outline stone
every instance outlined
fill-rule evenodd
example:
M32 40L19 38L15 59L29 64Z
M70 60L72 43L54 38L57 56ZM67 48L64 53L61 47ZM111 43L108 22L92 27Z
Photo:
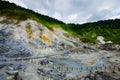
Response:
M17 76L17 80L39 80L39 78L36 74L32 73L24 72L19 72Z
M98 36L97 39L101 44L105 44L104 37L102 36Z
M8 80L4 73L0 71L0 80Z
M6 69L6 73L10 75L13 75L17 73L18 71L13 69L12 67L9 67Z
M117 50L118 49L116 45L111 43L108 43L100 45L100 47L99 48L103 50L114 51L112 50Z
M8 30L6 29L1 29L0 32L0 36L8 36L10 34Z

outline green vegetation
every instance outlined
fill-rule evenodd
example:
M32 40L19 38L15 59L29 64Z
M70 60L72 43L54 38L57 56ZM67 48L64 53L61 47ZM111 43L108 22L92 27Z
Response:
M105 37L105 41L109 41L109 40L117 44L120 44L120 33L119 35L120 29L120 19L116 19L114 20L110 20L100 21L91 23L81 24L83 25L77 24L68 24L71 26L68 26L68 30L69 29L77 34L82 36L82 41L87 42L97 43L97 39L96 41L97 36L101 36Z
M9 19L3 19L5 20L1 20L0 23L4 23L9 24L13 22L8 20Z
M33 31L30 25L27 25L26 27L26 31L30 39L32 37L33 33Z
M30 19L36 20L39 23L45 26L51 30L53 30L53 27L63 28L61 29L65 30L70 33L75 35L79 35L81 36L81 40L84 42L97 43L98 41L96 40L97 36L103 36L107 42L109 40L117 44L120 44L120 19L110 20L100 21L91 23L81 24L67 24L61 21L59 21L56 19L52 18L48 16L43 15L28 9L23 8L14 4L15 3L10 3L6 1L2 1L0 0L0 16L5 16L9 19L17 19L19 21L23 21L29 18ZM30 31L30 27L28 26L26 27L27 31Z
M49 28L51 31L53 26L56 27L60 27L60 26L65 24L61 21L59 21L53 18L40 14L29 9L26 9L16 5L17 4L6 2L8 1L2 1L0 0L0 16L5 16L9 19L17 19L18 21L22 21L27 19L30 18L28 19L33 19L45 26Z

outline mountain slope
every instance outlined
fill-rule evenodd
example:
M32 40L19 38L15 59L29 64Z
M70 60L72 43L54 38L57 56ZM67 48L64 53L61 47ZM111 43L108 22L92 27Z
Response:
M75 46L75 39L76 38L72 39L69 38L73 36L68 37L64 35L68 35L68 33L64 31L57 28L54 28L54 32L49 30L49 29L44 26L43 26L35 21L30 19L23 21L19 22L19 23L15 20L8 20L7 18L7 22L9 22L8 24L4 23L1 23L2 22L5 20L6 20L6 18L2 17L0 17L0 46L0 52L1 56L10 57L25 57L33 55L41 55L52 54L56 52L66 50Z
M120 44L120 33L119 35L120 27L120 21L119 19L111 20L100 21L91 23L79 24L67 24L61 21L59 21L53 18L43 15L40 14L31 10L23 8L14 4L15 3L10 3L6 1L0 1L0 14L1 16L5 16L9 19L17 19L18 22L23 21L29 19L30 19L34 20L51 30L53 30L54 27L60 28L68 32L69 33L70 33L77 36L81 36L80 38L82 39L79 39L83 42L95 43L99 43L99 41L97 39L98 36L100 36L104 37L105 41L111 41L116 44ZM4 22L6 21L1 21ZM6 22L7 24L7 21Z
M113 20L108 20L100 21L91 23L81 24L83 25L75 24L68 24L70 25L66 28L68 28L72 31L73 31L77 34L82 36L82 41L85 42L92 42L95 43L93 42L97 43L96 39L97 39L98 36L103 36L105 39L105 41L109 41L109 40L113 42L113 43L120 44L120 33L119 35L120 29L120 19L117 19Z
M60 26L58 25L62 24L60 25L65 24L61 21L59 21L53 18L43 15L28 9L26 9L16 5L17 4L6 2L8 1L0 1L0 15L3 15L8 17L9 18L16 19L20 21L22 21L28 19L28 18L33 19L39 22L50 29L53 29L50 27L55 26Z
M62 22L44 15L39 14L27 9L25 9L16 5L15 4L4 1L0 1L0 48L0 55L6 57L25 57L35 55L41 55L52 54L56 52L58 52L62 50L67 50L67 49L75 47L79 41L79 39L70 34L60 28L61 25L65 25L66 24Z
M109 20L96 22L83 24L65 24L65 23L49 17L47 16L42 15L32 11L33 10L26 9L9 2L3 1L0 0L0 80L45 80L49 79L50 80L73 80L71 79L77 80L86 78L90 76L91 79L102 79L100 80L108 79L109 73L105 78L104 74L103 76L96 74L97 73L107 72L117 74L115 78L119 76L118 73L120 73L119 68L120 68L119 64L120 60L120 46L115 44L98 44L94 45L89 43L99 43L104 42L103 38L102 41L96 39L98 38L100 39L104 37L106 41L110 40L111 42L119 44L120 42L120 33L119 35L120 27L120 21L119 19L113 20ZM83 43L83 42L87 42L88 43Z

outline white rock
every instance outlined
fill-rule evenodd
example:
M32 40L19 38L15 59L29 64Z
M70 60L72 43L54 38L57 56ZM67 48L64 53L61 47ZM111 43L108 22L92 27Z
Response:
M101 44L105 44L104 37L102 36L98 36L97 39Z

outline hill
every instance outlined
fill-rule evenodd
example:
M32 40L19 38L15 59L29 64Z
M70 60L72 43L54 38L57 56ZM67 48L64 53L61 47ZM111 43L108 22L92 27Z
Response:
M107 20L89 23L81 24L72 24L74 23L67 24L63 22L45 15L40 14L29 9L26 9L15 4L0 0L0 80L55 80L76 80L85 79L92 80L96 79L97 80L99 79L103 80L107 79L108 80L120 80L119 75L120 77L120 45L116 45L120 43L120 33L119 35L120 29L120 19L111 20ZM116 44L101 44L102 42L99 40L104 37L105 41L111 41ZM99 35L99 39L98 41L98 37Z
M3 15L9 17L7 18L16 19L19 21L22 21L28 19L28 18L31 19L35 20L42 24L50 29L52 29L52 26L60 26L58 25L62 24L60 25L65 24L61 21L59 21L55 19L48 16L43 15L33 11L29 9L26 9L17 5L13 3L10 3L6 1L0 1L0 15L3 16Z
M111 41L116 44L120 44L120 33L119 35L120 29L120 19L111 20L107 20L95 22L82 24L67 24L63 22L56 19L52 18L51 17L40 14L29 9L26 9L22 7L15 5L17 4L6 2L8 1L0 1L0 16L5 16L9 19L17 19L19 21L23 21L29 19L27 18L35 20L41 24L47 27L48 29L53 30L54 27L62 28L64 30L72 34L76 35L81 36L81 40L84 42L97 43L99 42L95 39L99 36L103 36L105 39L105 41Z

